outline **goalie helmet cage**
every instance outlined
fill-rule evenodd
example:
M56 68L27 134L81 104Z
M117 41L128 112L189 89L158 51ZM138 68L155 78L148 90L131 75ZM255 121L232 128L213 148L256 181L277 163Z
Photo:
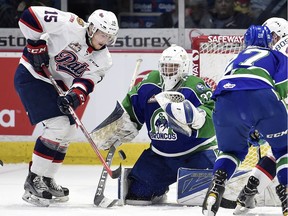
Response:
M225 68L230 59L231 59L237 54L244 48L243 39L244 41L244 35L199 35L201 36L191 37L192 59L193 65L192 74L200 77L214 90L216 87L219 80L222 76L225 70ZM250 147L247 155L240 167L240 169L251 169L255 166L258 161L258 155L256 147ZM261 145L261 155L266 155L267 151L270 149L270 145Z

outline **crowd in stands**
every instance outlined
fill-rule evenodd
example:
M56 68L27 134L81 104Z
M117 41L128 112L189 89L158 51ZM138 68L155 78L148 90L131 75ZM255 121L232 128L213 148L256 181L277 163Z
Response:
M287 0L212 0L186 0L185 9L185 28L225 28L244 29L248 28L251 24L260 25L267 19L274 16L281 17L287 20ZM158 28L172 28L178 27L178 11L176 6L174 10L161 14L153 27Z
M185 0L185 28L223 28L244 29L248 28L251 24L260 25L267 19L274 16L281 17L287 20L287 0ZM120 28L178 28L178 0L160 0L156 1L138 0L96 0L92 1L88 0L67 0L68 10L86 19L88 14L98 8L112 11L118 15ZM32 5L45 5L61 9L61 1L53 0L0 0L0 28L17 28L19 18L24 9ZM154 2L153 8L157 2L162 5L166 3L169 7L166 7L166 11L146 11L137 11L131 2L135 5L150 3ZM124 24L124 19L122 14L126 14L126 19ZM145 25L145 22L150 23ZM128 22L127 20L128 13Z
M21 15L24 10L30 6L49 6L60 9L60 1L56 0L0 0L0 28L18 28L18 22Z

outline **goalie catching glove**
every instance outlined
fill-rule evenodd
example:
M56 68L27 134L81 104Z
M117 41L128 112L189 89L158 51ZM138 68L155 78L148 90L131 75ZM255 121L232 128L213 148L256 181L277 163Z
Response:
M130 117L123 107L119 101L117 101L116 107L112 113L98 126L90 133L91 137L99 149L102 149L107 150L113 145L116 147L125 142L128 142L135 138L138 134L137 125L130 120Z
M170 127L174 130L184 134L191 137L192 132L192 128L197 130L201 128L205 122L206 112L200 108L196 108L191 102L185 99L184 95L178 92L171 92L162 92L155 96L157 101L161 107L165 112L167 114L169 127Z

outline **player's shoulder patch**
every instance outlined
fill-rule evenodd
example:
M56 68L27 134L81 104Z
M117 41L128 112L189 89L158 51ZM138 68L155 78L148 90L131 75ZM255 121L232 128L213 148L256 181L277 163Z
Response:
M198 92L203 92L207 89L205 85L202 83L197 83L195 89L196 87L196 90L200 91Z
M78 17L77 16L77 20L76 18L78 24L83 27L84 27L84 20Z
M190 75L192 76L188 76L185 81L184 86L189 87L189 88L194 89L198 92L201 93L206 91L207 90L208 90L207 86L206 86L204 81L200 78L195 76Z

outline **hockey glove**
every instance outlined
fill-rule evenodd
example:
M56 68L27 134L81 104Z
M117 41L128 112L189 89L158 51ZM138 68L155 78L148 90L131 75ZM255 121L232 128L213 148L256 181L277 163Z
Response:
M27 49L28 53L27 54L27 58L29 62L33 67L35 71L43 71L42 69L42 65L46 65L44 66L48 67L49 63L48 46L47 48L46 41L44 40L39 40L35 41L28 39L27 42Z
M57 100L57 103L60 110L63 114L70 114L69 107L70 106L75 110L77 107L85 103L87 96L81 89L77 88L72 88L72 89L68 91L68 93L64 96L59 96Z
M248 142L250 146L258 147L259 146L265 144L266 141L265 140L263 135L257 130L254 130L250 131L248 139Z

